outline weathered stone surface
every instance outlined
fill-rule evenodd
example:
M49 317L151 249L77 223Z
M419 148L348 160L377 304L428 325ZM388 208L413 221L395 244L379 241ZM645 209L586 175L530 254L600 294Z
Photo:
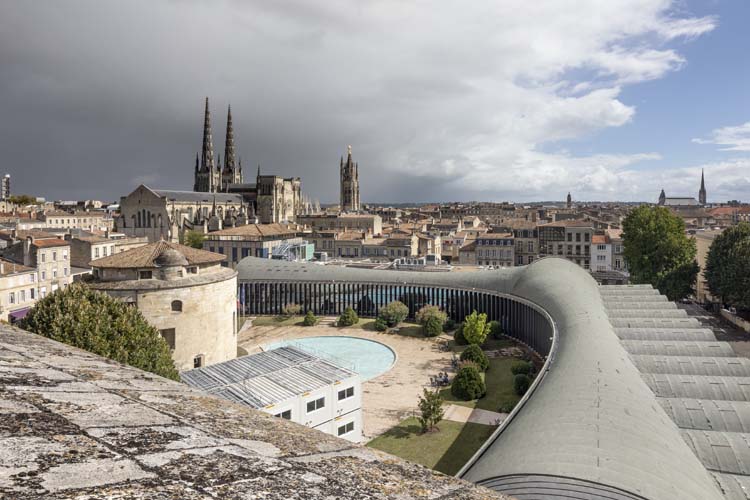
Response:
M188 387L10 327L0 326L0 498L47 499L97 499L188 500L208 498L282 500L294 499L469 499L500 498L497 494L415 464L204 394Z

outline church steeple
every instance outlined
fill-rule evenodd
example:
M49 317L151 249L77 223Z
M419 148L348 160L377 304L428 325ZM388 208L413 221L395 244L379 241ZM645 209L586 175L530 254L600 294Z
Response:
M211 119L209 107L209 100L206 96L205 103L204 121L203 140L201 159L201 170L210 172L215 169L214 158L211 125Z
M224 159L224 171L233 173L235 168L235 150L231 106L229 106L228 109L225 146Z
M706 189L705 187L704 172L702 168L701 179L701 183L699 193L699 203L702 205L706 205Z

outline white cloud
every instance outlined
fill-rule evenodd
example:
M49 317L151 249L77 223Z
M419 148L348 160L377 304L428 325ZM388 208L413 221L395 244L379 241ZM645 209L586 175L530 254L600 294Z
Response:
M712 131L709 139L704 139L696 138L691 141L700 144L714 144L724 146L721 150L726 151L750 151L750 121L741 125L735 126L729 126L716 129Z

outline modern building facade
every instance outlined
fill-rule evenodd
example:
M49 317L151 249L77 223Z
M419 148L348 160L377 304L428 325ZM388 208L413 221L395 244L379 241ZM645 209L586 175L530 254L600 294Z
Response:
M362 442L361 382L357 373L293 346L287 346L253 354L205 367L183 372L180 377L187 384L228 400L243 404L280 418L292 421L355 443Z
M208 233L203 243L204 250L221 254L226 257L225 264L234 269L243 258L250 256L264 258L272 258L275 249L285 246L302 244L305 240L297 235L295 231L286 226L277 224L250 224Z
M457 475L518 499L541 499L690 500L745 500L748 483L743 471L750 466L744 434L750 418L746 407L750 398L743 386L750 384L750 364L735 357L730 345L714 340L712 333L648 285L599 286L589 273L565 258L543 258L525 266L482 272L434 273L336 268L247 258L238 265L241 307L249 314L277 314L285 304L294 302L318 314L335 314L350 306L365 316L375 315L379 307L393 300L403 300L412 312L427 303L439 306L457 321L475 309L502 323L506 333L524 343L545 359L544 365L515 409Z
M148 322L158 329L171 349L176 368L181 371L221 362L235 358L237 353L236 272L221 266L226 256L160 240L145 246L92 261L94 280L88 285L138 308Z

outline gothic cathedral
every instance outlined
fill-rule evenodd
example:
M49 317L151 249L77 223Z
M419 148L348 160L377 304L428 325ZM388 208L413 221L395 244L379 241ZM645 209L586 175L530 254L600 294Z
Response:
M351 146L348 146L348 154L346 164L342 156L340 163L340 208L341 212L358 212L361 210L360 203L360 199L358 173L358 164L353 162L352 155Z

